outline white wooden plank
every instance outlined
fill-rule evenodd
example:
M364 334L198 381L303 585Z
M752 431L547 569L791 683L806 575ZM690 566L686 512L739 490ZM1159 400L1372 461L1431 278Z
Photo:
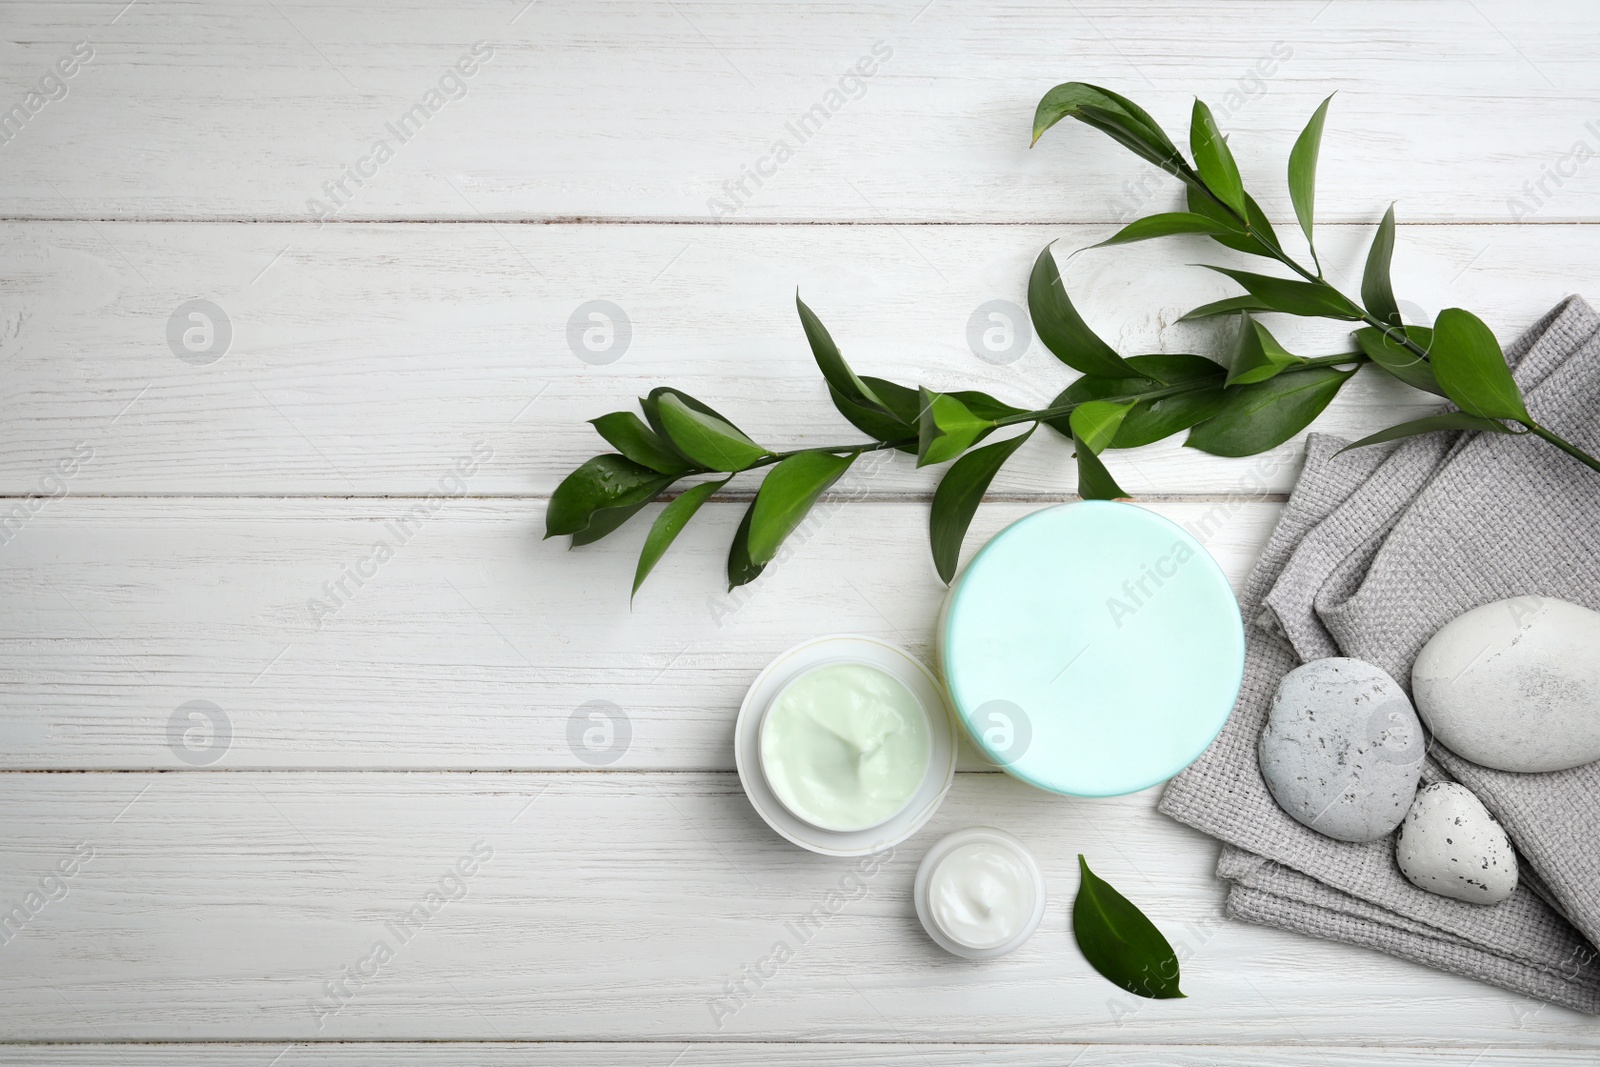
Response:
M944 592L928 556L925 504L850 502L822 506L761 580L727 595L723 560L742 506L708 504L628 608L628 590L647 522L642 519L596 545L569 552L561 539L541 541L542 506L530 501L447 501L402 543L402 519L419 501L67 500L52 503L6 548L0 582L0 765L11 768L539 768L577 771L591 766L569 740L569 720L589 701L605 701L628 719L630 738L608 765L618 769L731 769L731 725L745 689L768 660L798 642L833 631L873 634L931 657L934 621ZM1152 505L1159 514L1192 525L1237 584L1258 552L1280 505L1227 502ZM968 552L1033 505L994 502L981 508L968 540ZM392 557L378 564L378 542L389 544Z
M975 355L967 336L973 313L993 299L1024 305L1025 279L1037 250L1058 237L1065 252L1103 238L1106 227L788 227L383 225L330 227L32 223L0 226L0 271L9 289L0 341L9 387L0 398L0 491L7 493L421 494L432 491L479 441L494 455L469 481L472 495L547 493L577 463L606 447L584 420L631 405L652 386L671 383L696 393L778 448L862 439L832 408L794 315L797 284L861 371L939 388L980 387L1012 402L1042 407L1075 376L1034 341L1015 362L998 366ZM1508 338L1589 277L1593 246L1589 227L1408 227L1400 234L1396 289L1426 317L1449 305L1472 306ZM1187 265L1200 258L1233 263L1246 258L1187 238L1083 255L1067 265L1067 278L1089 321L1127 352L1196 350L1226 358L1232 324L1176 324L1182 311L1237 290L1221 276ZM1219 460L1167 442L1111 458L1122 484L1133 493L1282 492L1294 482L1298 442L1257 460ZM1356 436L1435 410L1434 399L1376 374L1357 377L1317 427ZM1066 445L1047 432L1018 456L994 487L998 494L1061 497L1076 481ZM569 349L569 321L588 300L616 302L631 321L631 341L615 362L594 366ZM180 360L188 300L212 300L232 325L229 350L207 366ZM1357 290L1366 233L1336 226L1324 233L1325 261L1351 292ZM1311 354L1337 353L1349 344L1339 324L1294 320L1275 326L1285 343ZM871 484L880 496L929 493L936 475L899 456Z
M908 1042L861 1044L820 1043L802 1044L732 1042L588 1043L440 1042L306 1043L0 1045L0 1066L99 1067L111 1061L130 1067L178 1065L182 1067L369 1067L527 1067L744 1067L757 1061L769 1067L830 1067L868 1063L902 1067L968 1067L978 1061L989 1067L1125 1067L1221 1067L1228 1064L1243 1067L1385 1067L1389 1065L1432 1067L1553 1067L1565 1064L1591 1066L1595 1056L1591 1049L1523 1048L1455 1048L1221 1045L935 1044Z
M1600 186L1573 144L1600 145L1594 126L1600 97L1581 0L1534 4L1307 0L1291 3L1009 2L971 7L914 0L857 4L623 3L391 2L335 5L288 1L195 5L44 2L8 5L2 105L21 104L76 42L90 42L95 56L3 146L9 212L36 217L307 217L307 202L343 179L354 218L603 217L710 219L713 199L755 167L772 173L735 204L741 220L914 219L1107 221L1123 211L1124 183L1143 177L1136 160L1095 133L1077 128L1027 151L1034 105L1048 86L1073 78L1108 84L1141 100L1183 141L1193 94L1211 100L1270 212L1289 219L1281 178L1289 145L1318 101L1337 89L1323 157L1319 205L1328 218L1373 219L1395 197L1408 218L1506 220L1525 183L1546 182L1537 218L1592 219L1600 215ZM405 141L387 132L480 41L493 52ZM890 54L864 82L839 82L876 45ZM828 113L804 138L788 128L817 104ZM378 138L389 138L393 158L362 164ZM788 141L793 157L774 167L777 141ZM346 165L367 171L359 186L341 176Z
M44 903L3 948L4 1037L15 1040L344 1039L982 1041L1373 1044L1459 1047L1600 1046L1592 1019L1385 956L1222 920L1213 842L1156 814L1154 792L1099 802L1052 797L999 774L963 774L931 826L873 868L814 856L779 840L753 815L732 773L422 774L247 772L231 774L0 774L8 847L0 858L0 901L21 900L69 852L82 855L64 898ZM1014 956L979 966L941 954L918 929L908 891L919 856L941 834L973 823L1005 826L1031 845L1046 872L1050 904L1040 933ZM1183 955L1185 1001L1141 1002L1095 976L1071 943L1068 918L1078 852L1161 923ZM417 928L389 928L432 891L447 896ZM766 973L764 985L729 994L747 964ZM363 985L327 992L348 967L366 971ZM813 928L796 925L816 906L828 912ZM783 941L793 958L767 961Z

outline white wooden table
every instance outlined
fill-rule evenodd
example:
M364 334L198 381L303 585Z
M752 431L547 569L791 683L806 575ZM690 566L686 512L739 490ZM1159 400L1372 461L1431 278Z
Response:
M1022 304L1027 266L1047 240L1075 248L1178 196L1101 136L1069 124L1028 150L1031 110L1045 88L1075 78L1122 88L1182 132L1192 93L1211 100L1269 214L1291 218L1280 176L1293 137L1319 99L1337 89L1322 155L1324 259L1348 284L1387 200L1399 200L1398 291L1425 313L1467 305L1508 337L1569 291L1596 293L1600 104L1595 11L1573 2L895 2L842 4L519 0L0 4L0 108L25 108L0 152L0 489L9 518L0 537L0 910L30 910L0 948L0 1064L457 1064L1146 1064L1595 1063L1596 1020L1379 955L1223 920L1213 843L1155 813L1155 792L1102 802L1049 797L966 761L946 806L765 983L732 988L851 868L788 846L758 821L732 773L731 725L743 688L774 653L826 631L873 633L927 655L940 592L924 540L930 478L901 457L863 480L759 583L729 597L720 577L739 497L709 505L629 609L627 587L642 527L578 552L541 538L544 502L562 474L602 446L584 422L666 382L688 388L772 443L820 443L850 432L832 411L792 311L797 284L863 372L1043 403L1072 376L1035 342L1013 363L980 360L966 341L969 317L991 299ZM919 856L942 832L978 822L1007 827L1035 847L1051 881L1046 924L1015 956L978 967L941 954L918 930L908 890ZM1229 284L1187 265L1207 250L1180 240L1074 259L1066 279L1091 321L1125 351L1213 351L1217 333L1173 321ZM1295 477L1298 442L1253 461L1217 460L1169 443L1114 457L1122 484L1172 517L1225 508L1213 553L1242 581ZM1140 1002L1096 977L1072 945L1068 919L1078 851L1160 922L1184 954L1186 1001ZM1067 448L1037 439L997 483L968 547L1029 510L1074 496ZM1427 410L1420 395L1362 376L1318 425L1357 434ZM629 336L585 360L568 343L569 319L595 299L623 309ZM568 736L598 700L625 726L603 765ZM1298 323L1281 336L1314 352L1336 352L1340 331ZM802 144L787 127L833 90L844 99ZM388 129L433 90L440 106L402 140ZM839 81L877 47L872 77Z

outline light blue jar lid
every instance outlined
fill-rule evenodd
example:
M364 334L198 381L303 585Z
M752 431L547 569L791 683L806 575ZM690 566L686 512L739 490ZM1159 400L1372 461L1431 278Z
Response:
M1236 599L1220 567L1188 530L1140 506L1087 500L1040 510L1003 529L973 558L950 589L938 629L940 666L959 719L983 755L1015 776L1042 789L1075 796L1109 796L1138 791L1168 779L1197 759L1219 732L1237 700L1243 672L1244 634Z

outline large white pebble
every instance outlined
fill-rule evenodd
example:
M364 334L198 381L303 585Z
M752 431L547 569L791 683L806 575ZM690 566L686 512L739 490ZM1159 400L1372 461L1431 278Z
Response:
M1396 841L1396 857L1402 873L1420 889L1469 903L1494 904L1506 899L1517 888L1518 870L1515 853L1504 830L1472 792L1457 783L1435 783L1419 791L1400 828Z
M1466 612L1440 629L1418 655L1412 670L1412 689L1417 711L1439 742L1464 758L1493 769L1518 772L1540 772L1567 769L1600 759L1600 613L1559 599L1531 596L1495 601Z

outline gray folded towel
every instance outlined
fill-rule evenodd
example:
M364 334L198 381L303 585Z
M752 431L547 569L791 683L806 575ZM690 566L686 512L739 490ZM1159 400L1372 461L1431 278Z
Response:
M1403 877L1394 861L1393 842L1347 843L1321 836L1288 817L1273 801L1259 773L1255 746L1277 682L1302 661L1341 654L1373 662L1406 685L1416 653L1441 626L1466 610L1497 599L1528 594L1559 597L1600 611L1600 475L1540 442L1492 435L1436 434L1335 456L1345 442L1315 434L1308 442L1305 470L1240 600L1248 631L1245 677L1237 707L1214 745L1166 788L1160 810L1225 842L1217 874L1230 882L1228 913L1236 918L1370 947L1593 1014L1600 1014L1600 969L1592 944L1600 943L1600 763L1548 774L1514 774L1481 768L1432 743L1424 778L1461 781L1501 820L1522 858L1519 888L1494 907L1463 903L1418 890ZM1591 453L1600 452L1600 316L1575 297L1560 304L1506 352L1534 418Z

